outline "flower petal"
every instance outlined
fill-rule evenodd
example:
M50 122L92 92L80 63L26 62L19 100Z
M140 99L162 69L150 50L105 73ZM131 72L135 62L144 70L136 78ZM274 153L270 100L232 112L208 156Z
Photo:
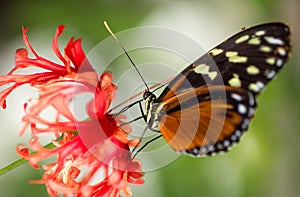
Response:
M52 47L54 52L57 56L63 63L65 65L67 65L67 61L66 60L61 53L58 46L58 38L62 33L65 27L64 25L60 25L60 27L59 25L56 31L55 36L52 42Z
M31 51L34 55L34 56L38 58L39 56L38 55L32 47L28 39L27 32L28 30L29 29L22 26L23 38L23 40L25 44Z
M71 61L75 67L76 71L83 72L90 72L94 71L94 70L89 62L86 57L85 54L82 49L81 43L81 39L74 40L74 38L71 38L64 50L66 55Z

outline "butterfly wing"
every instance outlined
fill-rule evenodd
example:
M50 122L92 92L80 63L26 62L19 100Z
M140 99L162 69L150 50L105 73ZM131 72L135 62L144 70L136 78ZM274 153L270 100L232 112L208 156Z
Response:
M204 155L227 150L233 142L238 141L242 133L247 129L249 122L254 115L256 95L260 93L265 87L267 83L275 77L278 72L286 62L291 50L290 41L290 30L284 23L269 23L252 27L234 35L198 59L184 70L170 82L156 101L155 108L152 112L153 120L157 122L161 133L173 149L179 151L183 151L196 155Z
M187 89L191 88L195 88L207 85L226 85L238 88L242 88L251 92L255 95L261 92L269 81L275 77L277 73L285 63L291 51L290 40L290 32L289 27L282 23L268 23L249 28L238 33L229 38L222 43L211 50L186 68L168 84L168 85L156 101L159 102L166 100L181 93Z
M226 151L233 143L238 141L243 132L248 128L248 124L252 117L253 117L256 104L252 93L241 89L228 86L217 86L209 87L205 86L191 90L185 92L164 102L159 104L156 109L160 110L164 108L165 112L160 117L158 125L161 133L171 147L176 151L189 153L195 155L205 155L222 151Z

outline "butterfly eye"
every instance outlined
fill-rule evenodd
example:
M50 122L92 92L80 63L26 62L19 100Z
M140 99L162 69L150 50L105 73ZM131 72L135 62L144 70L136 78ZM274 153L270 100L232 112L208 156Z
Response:
M145 93L143 95L143 100L148 101L155 101L156 100L156 96L151 92L149 91L145 91Z

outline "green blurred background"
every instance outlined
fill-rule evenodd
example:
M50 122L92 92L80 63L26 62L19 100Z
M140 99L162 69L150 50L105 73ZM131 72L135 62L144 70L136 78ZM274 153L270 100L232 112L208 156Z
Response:
M281 21L286 22L291 26L293 34L292 39L294 47L293 55L288 64L280 73L278 78L269 85L267 89L258 99L259 108L248 132L243 137L241 142L228 153L212 157L198 159L185 156L181 157L166 167L146 174L144 186L133 187L133 196L180 197L184 196L233 197L249 197L256 196L267 197L300 196L300 158L299 154L300 124L300 91L298 86L300 82L300 60L298 48L300 40L299 32L300 4L299 0L255 0L251 1L235 0L212 1L156 0L152 1L130 0L117 0L55 1L44 1L32 0L22 1L12 0L1 3L0 10L0 71L2 75L14 66L14 51L20 47L24 47L21 35L21 25L30 26L30 39L37 51L47 57L53 55L50 49L51 41L57 25L62 24L67 26L65 38L72 36L83 38L83 47L87 52L109 35L102 25L103 20L107 20L116 32L139 26L154 25L169 27L182 32L192 37L207 49L212 47L237 31L242 27L272 21ZM29 136L18 138L17 131L21 127L22 105L26 99L21 96L24 90L20 89L9 98L8 110L0 110L1 129L0 150L1 156L0 163L1 167L18 158L15 153L15 146L21 142L26 142ZM26 164L0 177L0 196L6 197L47 196L44 185L28 185L28 180L38 179L42 176L41 171L33 169Z

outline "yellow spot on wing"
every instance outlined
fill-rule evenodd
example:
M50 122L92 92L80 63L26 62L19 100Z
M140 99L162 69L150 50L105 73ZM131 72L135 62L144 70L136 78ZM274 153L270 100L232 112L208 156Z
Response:
M229 57L229 62L236 63L246 63L248 59L248 58L244 56L231 56L233 57Z
M258 86L256 84L252 83L250 84L249 85L249 90L253 91L254 92L258 92L259 90Z
M261 31L257 31L255 34L255 35L260 36L264 35L265 33L265 31L263 30L259 30Z
M246 70L249 75L255 75L259 73L259 69L255 66L253 65L249 65L251 66L248 66Z
M212 49L209 53L213 56L216 56L222 53L224 50L215 48L216 49Z
M251 39L247 42L250 44L255 45L259 45L261 42L261 40L257 37L255 37Z
M233 78L231 78L228 82L230 86L240 88L241 86L241 80L240 80L238 75L237 74L233 74Z
M214 80L216 78L217 74L217 72L215 71L211 72L207 75L209 76L211 80Z
M228 61L234 63L243 63L247 62L247 57L243 56L238 56L238 52L234 51L227 51L225 54L225 56L229 58Z
M262 82L258 81L259 82L249 84L249 88L248 86L249 90L250 90L254 92L259 92L264 88L264 84Z
M199 74L204 74L208 75L208 76L211 80L215 79L216 75L217 77L217 72L215 71L210 72L209 70L209 66L205 64L200 64L193 69L194 71L195 72Z
M249 35L246 35L242 36L235 41L236 45L237 44L241 43L249 39Z
M199 74L205 74L209 73L209 66L205 64L201 64L197 66L194 68L194 71Z
M227 57L237 56L238 54L238 52L234 51L227 51L225 54L226 58Z
M260 46L259 50L263 52L271 52L272 50L272 48L268 46L264 45L263 45L261 46Z
M269 58L267 58L266 60L266 64L267 63L271 65L274 65L275 63L275 58L273 57Z

